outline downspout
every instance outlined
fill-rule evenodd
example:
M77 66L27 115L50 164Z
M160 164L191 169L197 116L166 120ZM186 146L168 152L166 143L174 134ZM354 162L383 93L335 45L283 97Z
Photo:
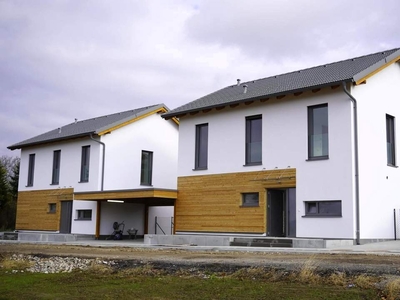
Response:
M358 132L357 109L357 101L350 93L347 89L345 82L342 82L342 86L343 90L350 98L353 104L353 109L354 143L354 148L355 170L355 199L356 221L356 244L360 246L360 216L359 193L359 166L358 143Z
M106 149L105 143L104 143L93 138L92 134L90 134L90 139L102 145L103 146L102 161L102 167L101 184L101 191L105 190L104 189L104 181L105 163L105 147Z

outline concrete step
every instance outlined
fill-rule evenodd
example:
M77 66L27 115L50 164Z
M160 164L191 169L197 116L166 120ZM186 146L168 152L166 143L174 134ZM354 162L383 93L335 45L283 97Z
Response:
M17 240L18 238L18 233L16 232L2 232L4 233L0 233L0 240Z
M250 238L233 238L233 241L230 242L230 246L235 246L254 247L284 247L289 248L293 247L293 243L292 239L274 238L254 238L248 237Z
M20 232L18 236L18 240L23 241L28 241L51 242L72 242L80 240L95 240L94 235L71 234L56 233L42 232Z

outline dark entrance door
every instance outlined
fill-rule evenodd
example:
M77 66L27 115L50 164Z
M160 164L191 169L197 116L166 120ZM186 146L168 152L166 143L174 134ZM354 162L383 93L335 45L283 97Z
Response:
M271 236L280 237L286 236L286 199L284 190L268 190L268 201L267 205L268 209L268 222L267 235Z
M267 236L284 237L296 237L296 195L295 188L290 188L288 189L269 189L267 195Z
M61 204L61 209L60 228L60 233L71 233L72 212L72 201L62 201Z

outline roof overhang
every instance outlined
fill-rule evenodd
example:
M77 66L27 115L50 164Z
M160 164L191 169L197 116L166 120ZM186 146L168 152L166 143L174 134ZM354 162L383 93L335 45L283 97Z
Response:
M84 133L75 135L51 139L43 141L39 141L31 143L21 143L13 145L6 147L10 150L14 150L23 148L28 147L46 144L56 142L74 139L86 137L90 137L91 135L95 133L96 132L88 132Z
M298 94L307 91L315 90L324 88L329 87L339 87L343 81L338 82L332 82L320 85L309 86L299 89L288 90L283 92L272 94L266 94L261 96L253 97L249 97L249 98L231 101L214 105L205 106L200 108L189 109L176 112L168 112L163 114L162 117L166 119L177 118L183 117L184 115L191 114L193 115L197 113L202 111L207 112L213 109L221 109L227 106L235 107L239 104L246 103L246 104L252 102L259 101L263 102L275 97L279 98L291 94ZM352 79L344 80L345 83L353 82Z
M100 136L110 133L115 130L140 120L154 114L160 114L165 113L169 110L164 106L160 106L155 108L155 109L151 111L146 113L140 114L134 118L129 118L111 126L112 127L108 126L103 128L101 128L95 132ZM171 119L178 125L179 125L179 121L175 118Z
M390 65L399 61L400 61L400 50L398 50L393 53L380 61L369 67L354 76L353 80L357 86L358 85L366 81L366 80Z

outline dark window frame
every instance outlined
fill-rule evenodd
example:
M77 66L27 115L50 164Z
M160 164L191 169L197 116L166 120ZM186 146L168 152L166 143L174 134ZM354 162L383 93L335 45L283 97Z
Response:
M57 210L57 204L55 203L49 203L48 206L48 213L55 214Z
M395 130L395 117L388 114L386 114L386 134L387 164L389 166L396 166L396 151Z
M142 150L141 155L141 171L140 184L143 185L151 186L152 184L153 163L153 152L151 151Z
M245 193L241 193L241 207L259 207L259 197L260 197L258 192L247 192ZM250 200L251 199L246 199L247 197L251 198L253 196L257 196L257 201L256 203L248 200Z
M51 184L53 185L57 185L59 184L60 172L61 153L61 150L55 150L53 153L53 161L52 176L52 180Z
M262 163L262 115L253 115L255 116L250 116L246 117L245 141L245 166L254 165L261 165ZM251 146L255 143L260 143L259 148L260 146L259 152L260 150L260 156L259 160L255 159L252 155L252 151L250 150ZM254 137L253 133L255 124L257 124L259 120L260 122L260 128L258 128L259 134L260 135L256 137L260 140L258 141L253 141L253 137Z
M305 207L305 215L302 217L342 217L342 201L340 200L327 200L323 201L304 201ZM332 210L327 212L326 211L326 210ZM334 207L337 206L339 207Z
M208 123L202 123L204 124L200 124L196 125L195 140L195 165L194 170L206 170L208 167L208 125L209 127Z
M90 145L85 145L87 146L82 146L81 161L81 167L80 178L80 182L89 182L89 178L90 162Z
M83 220L84 221L88 221L92 220L92 209L79 209L77 210L76 211L76 219L74 220L79 220L79 221Z
M28 172L27 181L27 187L32 187L34 183L34 179L35 161L35 153L31 153L33 154L29 154Z
M308 118L307 120L308 122L308 160L317 160L328 159L329 157L329 116L328 114L329 112L327 103L323 104L315 105L307 107ZM319 155L315 155L314 151L314 147L313 140L315 135L314 130L314 110L318 109L326 107L327 111L327 117L326 121L327 125L327 137L326 154ZM322 136L321 141L322 145L321 146L323 146ZM324 148L322 147L322 152L324 152Z

